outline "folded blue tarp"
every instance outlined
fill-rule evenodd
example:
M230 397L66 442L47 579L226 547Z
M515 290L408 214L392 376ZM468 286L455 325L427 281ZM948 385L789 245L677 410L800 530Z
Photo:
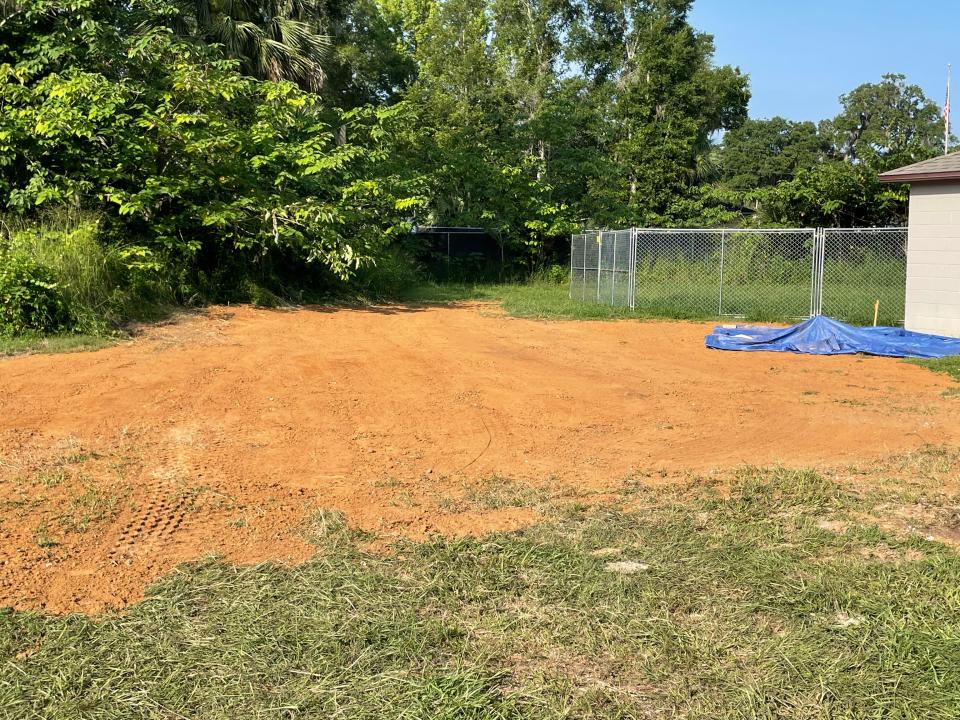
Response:
M754 326L716 327L713 333L707 336L705 343L708 348L728 350L788 352L821 355L850 354L861 353L880 356L903 357L936 358L960 354L960 339L913 332L893 327L854 327L824 316L817 316L792 327L782 328Z

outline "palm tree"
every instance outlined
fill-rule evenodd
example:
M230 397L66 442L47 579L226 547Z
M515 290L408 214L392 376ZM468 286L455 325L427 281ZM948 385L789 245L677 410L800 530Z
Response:
M241 72L260 79L273 80L289 80L310 91L320 90L325 78L321 62L326 56L331 44L330 37L319 30L319 24L323 16L320 3L315 0L178 0L180 14L173 25L176 32L202 39L206 43L221 45L227 55L240 61Z

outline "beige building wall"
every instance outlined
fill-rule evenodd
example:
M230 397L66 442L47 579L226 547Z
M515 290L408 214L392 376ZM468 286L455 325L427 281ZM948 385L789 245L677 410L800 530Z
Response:
M909 330L956 337L960 337L960 182L922 182L911 185L909 213L909 239L907 265L905 327Z

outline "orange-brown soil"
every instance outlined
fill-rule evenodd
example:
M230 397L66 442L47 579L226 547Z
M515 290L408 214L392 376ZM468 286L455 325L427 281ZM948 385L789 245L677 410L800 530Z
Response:
M536 517L530 507L464 501L492 476L568 493L604 491L626 477L721 471L742 465L824 466L867 461L926 445L960 442L960 401L943 395L950 379L893 359L712 352L703 347L704 323L546 322L506 318L492 305L270 310L221 307L148 329L135 341L96 352L19 357L0 361L0 606L93 612L137 600L150 582L179 562L215 552L237 562L305 560L313 551L303 530L321 507L342 512L350 525L390 538L475 533L519 527Z

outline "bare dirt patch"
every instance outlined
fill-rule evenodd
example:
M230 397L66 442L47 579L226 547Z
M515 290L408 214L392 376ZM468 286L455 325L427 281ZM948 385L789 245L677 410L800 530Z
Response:
M952 380L895 360L717 352L704 349L705 323L545 322L507 318L481 304L456 307L389 307L354 310L218 308L149 330L131 344L84 354L21 357L0 361L0 605L91 612L139 599L146 585L178 562L215 552L238 562L303 560L314 551L306 539L310 516L323 507L343 512L350 525L386 538L475 533L519 527L536 519L538 501L610 489L626 477L661 479L748 465L823 466L865 462L929 445L960 442L960 418L955 401L942 396Z

